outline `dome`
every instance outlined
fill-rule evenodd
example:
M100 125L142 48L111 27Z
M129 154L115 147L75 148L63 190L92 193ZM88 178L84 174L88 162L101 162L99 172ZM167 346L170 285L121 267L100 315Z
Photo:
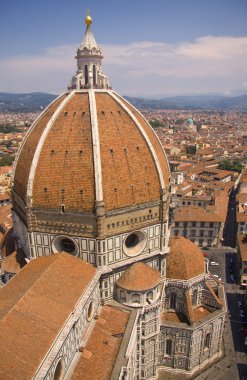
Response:
M159 271L141 262L138 262L129 267L124 273L120 279L116 282L117 286L123 289L134 291L144 291L155 288L160 282L161 275Z
M13 193L21 199L25 206L29 206L35 208L60 209L62 205L65 210L94 213L96 202L103 202L106 211L160 200L161 194L161 189L165 189L169 184L169 170L167 160L159 141L152 129L142 115L129 103L113 91L108 89L75 89L60 96L48 106L33 124L26 137L18 154L14 176Z
M18 152L14 166L12 193L13 206L12 210L15 234L20 241L27 257L32 258L64 251L72 255L77 256L97 266L113 265L140 255L150 257L150 252L167 251L167 240L161 231L166 231L167 216L169 201L169 187L170 175L168 162L162 146L155 133L140 112L126 100L111 89L108 78L102 71L102 55L91 30L91 25L87 25L83 41L76 52L77 70L65 92L59 96L43 111L30 128Z
M183 237L172 237L169 242L170 252L167 258L167 278L172 279L176 279L187 280L202 274L204 273L204 258L201 249L189 240Z
M188 118L187 120L187 124L192 125L193 125L193 119L192 118Z

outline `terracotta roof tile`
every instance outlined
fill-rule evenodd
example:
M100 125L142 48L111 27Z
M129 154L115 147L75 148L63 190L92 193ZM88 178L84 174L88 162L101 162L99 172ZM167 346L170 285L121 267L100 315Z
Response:
M182 323L187 323L185 324L189 325L189 322L185 314L181 312L163 312L161 316L161 320L164 324L167 321L171 322Z
M167 259L167 278L174 279L178 279L187 280L194 277L204 273L204 258L201 249L189 240L183 237L172 237L169 242L170 250Z
M18 249L17 252L15 251L11 253L11 254L7 256L1 261L0 266L2 270L9 273L14 273L12 274L18 273L21 269L26 263L23 251L20 249Z
M193 221L212 222L222 222L224 219L220 216L214 212L207 211L204 209L198 206L189 206L185 207L176 209L174 219L175 222L184 221Z
M155 133L146 120L133 106L122 99L122 101L126 103L128 108L130 109L133 114L137 119L143 128L151 142L154 148L160 163L162 172L163 174L166 185L169 183L170 175L169 166L165 155L162 147Z
M107 210L117 208L125 207L130 205L139 204L154 200L160 199L160 187L159 176L149 147L145 139L128 113L111 97L108 94L96 93L97 112L99 129L99 135L101 154L102 174L103 190L105 206Z
M89 264L67 254L63 253L48 257L41 257L31 262L22 269L0 292L0 336L5 342L0 355L0 378L6 378L31 379L34 373L73 309L81 295L94 275L96 270Z
M135 291L144 291L156 287L160 282L161 275L159 271L141 262L139 262L132 265L125 271L120 279L115 283L120 287L124 289Z
M92 125L88 92L75 92L54 120L42 146L34 176L32 198L34 207L57 209L64 203L66 210L95 213L95 168L93 156ZM149 145L130 114L107 92L96 92L95 93L102 173L103 199L106 210L110 210L153 201L160 200L160 179L156 164ZM47 124L63 99L59 99L49 107L33 128L21 148L15 171L14 182L14 191L25 201L30 170L37 146ZM169 166L159 141L149 125L131 106L127 105L139 121L149 138L157 155L164 178L165 185L169 185Z
M36 126L30 132L28 138L23 143L20 149L20 155L16 165L14 177L14 191L21 197L23 201L26 201L27 186L32 160L34 156L38 142L48 122L58 106L66 96L66 95L58 98L50 105L48 107L44 113L37 122Z
M1 253L2 251L3 256L7 256L14 252L15 250L15 243L13 231L13 228L10 228L4 235L2 238L0 245Z
M109 380L112 372L126 326L130 315L128 311L119 310L109 306L104 306L101 311L99 318L106 321L103 325L98 319L95 326L77 365L71 380Z
M0 224L5 231L6 231L12 227L13 225L12 217L11 212L12 205L10 204L8 204L0 207Z

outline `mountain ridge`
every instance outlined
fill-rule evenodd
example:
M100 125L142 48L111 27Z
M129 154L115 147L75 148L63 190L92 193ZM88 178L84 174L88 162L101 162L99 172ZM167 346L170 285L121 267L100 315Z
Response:
M152 99L137 97L124 96L125 99L138 108L145 109L177 109L212 110L232 110L247 111L247 94L230 97L220 95L197 95L183 96L165 97L158 99ZM58 96L56 95L42 92L20 93L14 93L0 92L0 112L31 112L40 111L45 107Z

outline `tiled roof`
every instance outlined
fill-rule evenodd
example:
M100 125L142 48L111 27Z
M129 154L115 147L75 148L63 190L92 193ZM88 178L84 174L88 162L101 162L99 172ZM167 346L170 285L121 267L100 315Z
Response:
M167 278L172 279L176 279L187 280L197 276L204 273L204 258L201 249L189 240L183 237L172 237L169 242L170 252L167 257Z
M116 283L116 285L124 289L135 291L144 291L156 287L160 282L160 278L161 276L159 271L143 263L139 262L132 265L126 270L122 276Z
M128 311L119 310L109 306L104 306L101 311L100 316L96 323L89 339L73 374L71 380L109 380L113 369L118 352L127 323L130 315Z
M93 266L67 254L63 253L51 256L38 258L27 265L0 291L0 334L1 338L4 343L1 348L0 363L0 378L7 379L31 379L42 360L87 286L94 275L96 270Z
M54 113L56 109L62 101L64 97L58 99L52 104L48 108L38 121L35 127L31 130L27 140L24 140L21 150L21 154L17 162L15 170L14 181L14 189L17 193L24 201L26 200L27 186L30 169L37 145L42 134L49 120Z
M188 288L186 292L186 296L188 315L190 323L193 323L198 322L204 319L204 317L205 317L211 313L205 306L201 305L200 305L197 307L193 308L192 306L192 302L191 298L190 291Z
M239 193L236 195L236 199L237 201L242 203L247 202L247 193Z
M32 201L34 207L53 209L59 209L62 203L67 210L95 213L96 186L95 179L98 170L97 165L101 163L103 198L105 209L109 210L160 200L161 178L162 172L165 186L169 184L169 166L159 141L152 129L141 115L123 99L109 92L95 92L95 103L97 115L94 122L97 126L97 137L92 120L92 106L88 91L72 93L67 102L58 113L55 119L51 119L61 102L61 98L48 107L44 114L33 128L24 142L19 155L14 178L14 191L26 202L28 180L36 149L43 136L46 125L52 120L50 128L41 148L34 174ZM101 161L94 162L95 140L99 145L99 157ZM138 127L135 118L137 119L144 133ZM160 171L158 170L157 161L159 162Z
M243 222L245 222L246 224L247 220L247 212L240 212L242 213L237 212L236 215L236 220L238 223Z
M224 218L216 213L211 211L208 211L198 206L186 206L188 207L177 208L175 212L174 220L175 222L184 221L189 221L214 222L220 222L224 221Z
M6 230L12 227L13 223L11 213L12 204L8 204L0 207L0 225Z
M8 200L9 202L10 198L10 195L7 193L0 193L0 200Z
M5 257L4 258L0 263L1 270L5 271L6 272L14 274L19 272L21 269L26 263L22 249L18 249L16 253L16 251L14 251L9 255Z
M178 312L163 312L161 315L161 320L164 324L166 321L180 323L184 323L188 325L189 325L189 322L185 314L177 311Z
M9 255L15 251L15 244L13 228L11 228L7 230L7 231L3 236L0 242L0 247L2 254L4 257Z
M12 168L13 170L12 166L1 166L0 169L0 175L7 174L9 172L11 172Z

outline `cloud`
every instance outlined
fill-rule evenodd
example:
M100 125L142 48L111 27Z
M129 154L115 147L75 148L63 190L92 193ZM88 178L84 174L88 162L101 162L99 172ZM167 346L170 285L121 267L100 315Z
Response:
M0 61L0 91L18 92L41 91L55 93L59 93L65 90L69 83L70 78L76 69L76 62L73 58L75 54L76 46L70 45L62 45L44 50L43 52L38 55L30 56L18 56Z
M246 89L247 77L247 37L205 36L191 42L182 42L175 44L145 41L131 43L127 45L106 45L102 46L104 57L103 70L109 77L114 88L122 94L141 96L162 96L205 93L231 93L235 90ZM56 93L62 92L66 87L71 77L76 70L76 62L73 58L76 50L76 45L63 45L65 46L50 47L37 56L15 57L0 61L0 91L24 92L31 91L44 91Z

